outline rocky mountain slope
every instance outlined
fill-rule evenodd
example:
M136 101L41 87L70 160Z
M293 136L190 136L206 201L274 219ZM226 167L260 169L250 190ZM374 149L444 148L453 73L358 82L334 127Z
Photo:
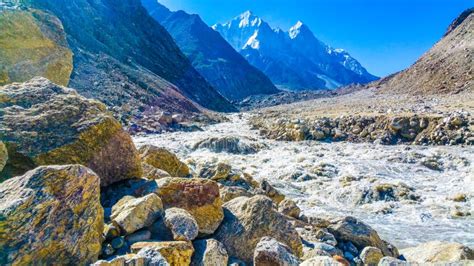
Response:
M214 25L213 28L217 31L238 51L253 65L264 72L278 87L291 90L330 89L354 83L367 83L378 78L369 73L361 64L342 49L334 49L319 41L307 26L299 21L287 32L280 29L274 29L266 22L248 11L226 23Z
M183 11L172 12L156 0L142 0L144 7L148 10L149 14L168 30L184 54L188 57L192 64L206 79L210 84L229 100L240 100L251 95L270 94L279 92L269 79L259 70L252 66L238 53L216 32L206 25L198 15L190 15Z
M449 27L442 39L437 43L413 65L407 69L373 84L368 85L371 87L377 87L382 93L403 93L419 95L458 93L462 91L474 91L474 7L462 13Z
M72 71L72 53L66 41L66 35L59 19L53 15L37 10L30 11L20 10L16 8L18 6L0 6L0 49L0 85L7 84L13 82L21 82L26 81L38 75L43 76L61 85L67 85Z
M57 17L61 22L65 32L68 46L73 53L73 71L68 84L84 96L101 100L109 106L119 116L125 120L138 119L165 111L191 115L203 111L203 107L219 111L234 111L234 107L210 85L193 67L164 28L151 18L138 0L129 0L118 3L106 0L92 2L83 0L65 1L43 1L30 0L21 2L17 8L31 13L38 12L47 12L51 18ZM55 37L46 28L37 25L41 30L42 39ZM50 62L51 55L42 50L32 50L46 58L42 62ZM58 20L47 19L43 24L51 27L58 24ZM22 29L27 25L22 22L12 26ZM9 51L14 54L21 54L22 50L16 49ZM16 37L28 39L32 37L24 34ZM34 71L34 75L42 75L42 71ZM63 79L61 83L66 84L67 79ZM3 11L0 16L6 16ZM55 71L57 76L60 71Z

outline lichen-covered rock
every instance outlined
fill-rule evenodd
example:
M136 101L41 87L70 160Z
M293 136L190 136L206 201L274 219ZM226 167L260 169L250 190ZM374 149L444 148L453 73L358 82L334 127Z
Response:
M225 162L211 162L207 161L203 163L196 166L199 177L213 180L225 186L231 186L240 187L246 190L251 190L256 188L260 185L255 181L252 176L238 169L233 168L231 165Z
M36 76L40 76L45 77L61 85L68 85L73 66L73 62L72 53L68 46L65 33L61 22L57 17L49 13L34 9L26 10L3 10L0 13L0 38L2 41L0 43L0 86L14 82L24 82Z
M8 158L8 152L6 147L3 142L0 141L0 172L2 171L7 162Z
M144 248L137 253L139 254L128 254L121 256L116 257L109 261L103 260L98 261L90 266L169 266L169 264L163 256L158 251L148 248Z
M139 150L140 156L143 162L150 165L154 167L165 171L174 177L185 177L189 175L190 171L187 165L179 160L177 156L164 148L157 147L150 145L144 145Z
M43 78L35 78L30 81L22 84L17 83L5 86L0 91L0 135L8 150L9 158L5 167L0 174L0 179L5 179L22 174L39 165L83 164L93 170L101 178L101 186L106 186L117 181L142 175L141 164L135 147L130 136L122 128L119 122L108 113L104 105L94 100L88 99L77 94L74 90L58 86Z
M298 218L301 212L300 208L299 208L293 200L289 199L283 199L278 206L278 211L285 215L295 218Z
M383 255L381 250L377 248L373 247L365 247L361 252L359 256L362 261L364 264L365 265L377 265L384 256Z
M344 264L339 262L335 259L331 257L327 256L317 256L306 260L299 265L302 266L345 266Z
M177 208L170 208L165 211L164 219L164 223L171 232L174 240L179 241L191 241L195 239L198 235L198 225L196 221L192 215L187 211L183 209Z
M255 249L254 254L253 260L255 266L299 266L299 261L297 257L293 255L291 249L287 246L270 237L263 237L257 245Z
M131 234L144 227L152 225L154 221L162 215L163 207L162 201L157 195L152 193L140 198L136 198L132 196L126 196L116 203L112 208L111 220L117 224L125 235Z
M270 236L283 243L289 246L294 254L298 256L302 256L302 245L300 237L295 229L285 216L281 214L274 209L272 200L264 196L259 195L251 198L243 197L236 198L224 204L225 212L225 218L221 225L215 233L215 238L224 244L230 256L236 257L250 263L253 259L253 251L262 237Z
M229 258L226 250L223 244L218 241L214 239L205 239L192 242L195 250L194 256L193 254L192 259L191 266L205 266L209 265L216 266L227 266L228 260Z
M70 264L74 265L92 263L96 261L101 249L101 236L103 229L103 210L100 204L100 181L98 176L88 168L78 165L66 165L62 166L42 166L28 172L24 175L12 178L0 184L0 265L28 265L42 263L51 265L64 264Z
M255 190L257 194L264 195L270 198L277 205L285 199L285 196L272 186L268 181L264 179L260 183L259 188Z
M404 266L417 265L415 264L411 264L405 261L391 257L384 257L379 261L378 266Z
M400 252L409 262L422 263L433 263L442 262L446 263L451 262L457 262L463 260L474 260L474 251L470 248L461 244L457 243L442 242L436 241L424 243L415 247L407 248L400 251Z
M172 241L168 242L140 242L136 243L131 246L131 251L135 253L140 253L144 248L152 250L157 251L163 256L170 265L190 265L192 256L194 252L193 246L191 242L181 241Z
M222 200L224 203L229 201L235 198L243 196L248 197L250 197L255 196L252 193L245 189L241 187L235 186L221 186L220 191L220 196Z
M149 180L154 180L163 178L167 177L171 177L171 175L167 172L161 169L159 169L146 163L142 163L143 175L143 177Z
M376 247L380 249L384 256L398 257L398 251L396 248L382 240L374 229L353 217L348 216L341 219L333 220L328 228L329 232L333 234L338 241L347 241L351 242L360 250L368 246Z
M157 185L157 189L156 192L163 201L164 207L167 208L175 207L185 209L194 217L198 224L200 234L212 234L220 224L224 216L222 205L222 201L220 197L218 184L211 180L199 178L164 178L156 181Z

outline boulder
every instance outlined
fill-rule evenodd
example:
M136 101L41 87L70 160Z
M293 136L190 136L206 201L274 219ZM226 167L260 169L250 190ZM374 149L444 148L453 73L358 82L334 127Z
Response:
M111 260L107 261L103 260L98 261L90 266L168 266L170 265L162 255L158 251L148 248L144 248L137 253L139 254L129 254L115 257Z
M277 205L285 199L285 196L272 186L268 181L264 179L260 183L259 188L256 189L256 194L263 195L264 195L270 198Z
M101 103L81 96L74 90L58 86L43 78L35 78L30 81L22 84L16 83L0 88L0 137L8 149L9 159L5 167L0 174L0 180L23 174L27 171L41 165L83 164L93 170L100 178L102 186L106 186L117 181L142 176L142 170L137 151L130 136L122 128L119 122L108 113L105 106Z
M253 195L252 193L245 189L241 187L235 186L221 186L220 191L220 196L222 200L224 203L229 201L235 198L243 196L248 197L252 197Z
M144 145L139 150L140 156L143 162L154 167L165 171L174 177L185 177L189 175L190 171L187 165L179 160L177 156L166 149L150 145Z
M116 203L112 208L111 220L118 225L124 234L131 234L144 227L152 225L154 221L162 215L163 205L160 198L155 194L152 193L140 198L136 198L132 196L126 196Z
M230 136L226 136L224 137L212 137L201 141L195 144L193 148L195 150L200 149L204 149L202 148L208 149L213 152L219 153L224 152L232 154L254 154L258 152L263 146L258 144L253 141L246 139L244 140L238 137Z
M230 256L238 258L248 262L253 261L253 253L255 248L262 237L270 236L290 247L293 253L299 257L302 255L302 243L299 235L286 216L279 213L274 209L273 204L270 198L259 195L251 198L243 197L236 198L224 204L225 211L224 212L225 216L221 225L215 233L215 238L224 244Z
M278 211L285 215L295 218L298 218L300 215L301 211L300 209L293 200L289 199L283 199L278 206Z
M360 221L353 217L348 216L340 219L336 219L332 221L328 228L329 232L333 234L336 237L337 241L348 241L352 243L360 250L368 246L375 247L379 248L382 252L384 256L398 257L398 251L396 248L382 240L380 238L377 232L369 226Z
M0 172L2 171L7 162L8 158L8 154L7 149L3 142L0 141ZM1 181L1 176L0 179Z
M442 242L436 241L424 243L415 247L407 248L400 251L403 256L410 262L423 263L433 263L442 262L446 263L451 262L457 262L463 260L474 260L474 251L470 248L461 244L457 243Z
M151 232L148 230L144 229L136 232L125 237L125 241L126 240L128 244L133 244L139 242L147 241L147 240L151 239Z
M30 265L39 263L52 265L63 264L70 264L75 265L92 263L96 261L101 250L101 237L104 225L103 220L103 210L100 204L100 181L98 176L88 168L78 165L66 165L62 166L42 166L28 172L22 176L12 178L0 184L0 265Z
M174 240L179 241L191 241L195 239L198 235L198 225L196 221L192 215L184 209L174 208L170 208L165 211L164 219L164 223L171 232Z
M197 167L198 177L205 178L213 180L225 186L229 186L240 187L246 190L251 190L256 188L260 185L255 181L252 176L238 169L233 168L232 166L227 163L223 162L217 162L217 163L206 161L207 162L198 165Z
M359 256L360 258L364 264L365 265L377 265L382 258L384 257L381 250L377 248L373 247L365 247L361 252Z
M187 210L195 219L199 228L199 233L204 234L212 234L220 224L224 216L222 206L222 201L220 197L218 184L211 180L199 178L164 178L156 181L157 187L156 193L158 194L163 201L164 207L167 208L175 207Z
M255 249L254 254L253 260L255 266L299 266L299 261L297 257L293 255L291 249L287 246L270 237L263 237L257 245Z
M227 266L228 260L229 258L226 250L223 244L218 241L214 239L206 239L202 240L199 240L192 242L195 250L194 256L193 254L192 259L191 266L205 266L209 265L218 266Z
M330 233L326 230L328 229L321 229L317 231L314 237L320 242L328 244L332 246L336 246L337 245L337 241L333 234Z
M154 180L163 178L167 177L171 177L171 175L167 172L165 171L152 166L146 163L142 163L143 175L143 177L149 180Z
M140 253L144 248L151 250L159 252L166 260L170 265L190 265L192 256L194 252L193 246L191 242L181 241L172 241L168 242L140 242L136 243L131 246L131 251L135 253Z
M415 264L411 264L405 261L391 257L384 257L379 261L378 266L404 266L417 265Z
M344 264L331 257L327 256L318 256L311 258L301 263L300 266L345 266Z

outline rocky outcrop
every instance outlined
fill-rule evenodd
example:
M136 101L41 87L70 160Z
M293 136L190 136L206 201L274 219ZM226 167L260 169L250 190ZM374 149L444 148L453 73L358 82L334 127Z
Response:
M297 232L285 216L279 213L274 209L272 200L264 196L255 196L251 198L243 197L236 198L224 204L225 212L225 216L221 225L215 233L215 238L224 244L230 256L238 258L248 262L252 262L255 248L262 237L270 236L290 247L293 253L298 256L302 256L302 246L300 238Z
M63 166L43 166L30 171L23 175L8 180L0 184L0 265L25 265L41 263L50 264L71 264L75 265L92 263L96 261L101 249L101 234L103 230L103 210L100 204L100 181L98 176L88 168L78 165L67 165Z
M157 195L152 193L140 198L136 198L131 196L126 196L116 203L112 208L111 220L118 225L123 233L127 235L135 232L138 230L151 225L162 215L163 207L162 201Z
M353 244L360 250L364 249L366 247L375 247L381 250L384 256L398 257L398 250L394 247L381 239L376 231L369 226L360 221L355 218L351 217L343 217L345 218L333 220L328 228L329 232L333 234L336 238L338 242L348 241Z
M254 142L254 141L246 139L245 140L238 137L227 136L225 137L214 137L202 140L197 143L193 146L193 149L204 149L202 148L208 149L213 152L219 153L224 152L232 154L254 154L261 150L264 146Z
M263 237L257 245L255 249L253 259L254 265L259 266L299 266L299 261L297 257L293 255L291 249L287 246L270 237Z
M209 265L218 266L227 266L228 260L228 255L226 250L223 244L218 241L214 239L206 239L202 240L199 240L192 242L195 250L194 256L193 254L191 265L194 266L205 266Z
M470 248L461 244L457 243L452 243L435 241L422 244L415 247L407 248L400 251L400 252L409 262L422 263L447 263L458 262L464 260L474 260L474 251Z
M68 85L70 76L73 68L72 52L69 48L61 21L54 15L38 10L27 10L14 9L0 11L0 36L2 36L2 42L0 42L0 86L14 82L24 82L36 76L40 76L45 77L56 83L64 86Z
M6 147L3 142L0 141L0 172L2 171L8 160L8 152Z
M169 230L171 231L173 239L177 241L191 241L195 239L198 235L198 225L196 221L192 215L184 209L174 208L170 208L165 211L164 219L164 223Z
M110 115L103 104L80 96L74 90L58 86L43 78L36 78L26 83L8 85L0 89L0 133L1 139L7 146L9 157L7 164L0 175L3 179L22 174L38 165L67 164L82 164L92 169L101 179L101 186L106 186L117 181L134 177L140 177L142 173L140 161L135 147L130 137L122 128L119 122Z
M157 185L157 189L156 192L163 201L164 207L167 208L175 207L184 209L190 213L196 220L199 228L199 233L204 234L212 234L220 224L224 217L222 206L222 201L220 197L218 184L214 181L200 178L164 178L156 181Z
M170 265L190 265L192 255L194 251L193 245L189 242L181 241L172 241L170 242L139 242L132 245L131 248L132 252L136 253L140 253L144 249L149 249L154 251L158 251L166 260Z
M279 119L270 119L261 116L253 118L251 122L255 128L260 129L260 134L271 139L290 141L302 141L306 140L331 141L370 142L385 144L393 144L404 143L408 144L455 145L465 144L474 145L474 133L471 128L472 118L468 113L458 112L454 112L443 116L435 115L382 115L360 116L343 116L335 118L325 117L319 117L311 120L303 119L290 120L285 118Z
M143 162L154 167L165 171L174 177L187 177L190 173L188 166L184 163L179 160L176 155L164 148L161 148L150 145L145 145L139 149L140 156Z

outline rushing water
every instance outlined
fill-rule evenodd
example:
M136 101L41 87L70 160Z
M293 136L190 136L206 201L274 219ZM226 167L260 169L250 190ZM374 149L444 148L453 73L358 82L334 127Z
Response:
M231 121L206 127L204 132L182 132L135 137L135 141L138 146L149 144L165 147L174 152L183 160L198 162L216 161L226 162L234 167L252 175L257 180L266 178L279 190L296 201L305 214L323 217L332 217L340 215L349 215L357 217L374 227L384 239L395 244L401 248L433 240L455 241L474 247L474 149L470 147L431 147L399 145L395 146L386 146L370 144L303 142L283 142L264 139L247 124L249 114L229 116ZM235 136L247 142L260 144L265 147L255 154L243 155L212 152L206 149L193 150L194 144L210 137L221 137L224 136ZM420 199L414 200L401 198L394 201L378 200L360 201L366 191L377 183L403 184L412 189L411 193ZM450 198L459 193L468 195L466 202L455 202ZM463 217L453 216L456 209L458 213L471 214ZM424 161L433 162L434 167L427 167ZM300 177L297 181L293 177Z

